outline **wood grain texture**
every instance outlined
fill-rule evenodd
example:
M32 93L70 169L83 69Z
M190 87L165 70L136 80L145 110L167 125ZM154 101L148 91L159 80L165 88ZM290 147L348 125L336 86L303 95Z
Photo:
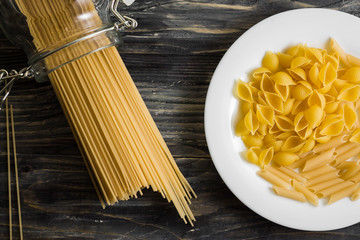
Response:
M269 16L286 10L308 7L318 7L335 9L360 16L360 1L320 0L287 1L283 0L262 1L248 0L237 1L233 0L214 1L196 0L137 0L133 5L122 9L122 13L138 19L139 27L124 34L124 46L119 50L131 74L180 168L198 195L191 206L197 219L194 229L184 224L178 216L175 208L158 194L148 190L144 191L144 196L117 204L102 210L68 125L49 82L36 83L32 80L20 80L14 86L10 99L13 105L16 132L24 235L26 239L247 239L360 239L360 224L336 231L324 232L305 232L282 227L263 218L246 207L233 195L222 181L213 165L206 144L203 121L205 97L212 74L224 53L239 36L255 24ZM0 134L0 239L8 239L8 233L6 142L5 134ZM6 40L5 36L0 33L0 68L19 69L26 66L26 57L23 52ZM0 132L5 133L5 115L3 111L0 115ZM14 236L18 237L18 230L14 227Z

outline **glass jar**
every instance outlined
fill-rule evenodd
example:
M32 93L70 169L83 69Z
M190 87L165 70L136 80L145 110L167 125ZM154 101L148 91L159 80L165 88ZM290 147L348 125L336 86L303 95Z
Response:
M19 0L0 0L0 26L8 39L16 45L21 47L27 55L32 74L38 82L47 81L47 75L66 64L89 54L111 46L120 46L122 42L120 34L125 27L136 27L137 24L135 20L125 16L123 17L117 12L118 0L92 0L94 7L88 7L89 0L64 0L60 1L48 0L43 0L44 2L49 1L57 7L39 13L40 10L34 6L43 2L36 0L21 1L24 5L19 5ZM53 34L58 28L62 28L61 31L62 37L58 39L51 38L47 41L46 36L41 36L42 42L37 42L32 36L34 33L28 28L30 23L35 24L39 24L45 28L40 34ZM110 14L111 10L120 22L114 24L110 19ZM57 18L59 22L48 22L47 14L51 15L51 19ZM77 47L85 44L87 47L84 49ZM66 16L68 14L72 21L67 21Z

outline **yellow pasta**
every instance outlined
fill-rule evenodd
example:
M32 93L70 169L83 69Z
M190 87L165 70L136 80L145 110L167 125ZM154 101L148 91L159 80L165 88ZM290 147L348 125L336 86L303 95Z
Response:
M307 81L307 75L304 69L299 68L295 68L293 69L289 69L288 71L289 73L295 80L300 81Z
M324 113L321 107L322 106L317 105L313 105L306 110L304 115L306 120L308 121L309 125L313 128L317 127L320 123L323 118Z
M315 193L317 193L327 188L331 187L340 183L344 182L344 180L340 178L333 178L333 179L323 182L313 185L307 188L311 191Z
M257 104L256 116L260 123L266 124L272 126L274 125L274 118L275 116L273 108L259 104L258 106Z
M300 174L294 170L288 167L281 166L281 167L277 169L282 172L288 176L292 179L294 179L301 183L305 183L307 179L301 174Z
M281 67L286 68L290 68L291 64L292 61L294 57L288 54L279 52L277 54L279 59L279 63Z
M329 197L328 204L329 205L339 200L352 195L356 190L358 188L358 184L353 183L353 184L341 190L334 193Z
M315 177L310 179L304 183L304 186L309 187L313 186L320 183L327 182L333 179L338 178L338 171L340 170L334 170L336 171L331 171Z
M273 189L274 191L277 195L292 199L302 202L306 202L307 201L303 193L288 189L275 186L273 186Z
M281 71L276 73L270 77L275 83L276 84L286 86L292 85L296 85L296 84L292 78L289 74L283 71Z
M342 77L342 79L349 81L349 82L358 83L360 82L360 68L359 66L355 66L346 70L345 74Z
M272 160L274 152L274 148L273 147L269 147L269 148L262 150L259 156L259 166L263 168L264 166L268 165L271 160Z
M266 100L266 101L270 107L271 107L276 111L282 113L284 108L283 107L284 103L281 97L277 94L268 92L264 92L264 96Z
M294 128L293 121L289 118L285 116L279 115L275 117L275 122L278 128L282 131L292 131Z
M323 51L321 49L313 48L310 47L306 49L305 54L310 60L311 58L311 61L316 62L322 64L324 59L323 55Z
M357 101L360 95L360 86L355 84L350 84L350 83L343 86L343 87L340 91L338 98L338 100L349 101L349 102L353 102Z
M322 109L324 109L326 104L326 99L324 95L319 93L316 89L312 92L311 96L309 96L308 101L308 106L312 106L316 105L320 107Z
M237 85L237 94L239 98L247 102L253 103L253 97L251 89L248 83L244 82L240 80L239 81Z
M278 152L273 156L273 160L282 166L286 166L290 165L299 159L299 156L297 154L289 152Z
M337 77L337 73L335 67L329 62L327 62L327 64L321 68L319 72L319 76L320 82L322 82L324 86L328 86L328 85L333 83L336 79Z
M300 137L296 136L290 136L290 137L286 139L283 145L281 150L285 152L299 152L301 149L305 144L305 143Z
M263 168L267 171L271 172L272 173L286 182L288 182L290 185L290 181L292 178L278 169L278 168L273 167L269 165L268 165Z
M331 38L330 43L330 47L331 45L332 50L338 54L341 61L346 67L349 66L350 66L348 59L345 52L344 51L340 46L335 40Z
M272 72L275 72L279 67L279 59L277 55L275 53L268 51L265 55L262 61L263 68L264 67L268 69Z
M259 164L259 156L261 152L261 148L259 147L250 147L246 152L245 156L248 161L254 164Z
M261 147L263 146L263 142L262 138L256 135L244 135L246 136L242 136L242 141L244 142L245 146L249 147L247 148L256 147Z
M315 206L317 206L319 201L319 198L312 192L307 188L300 183L295 180L292 180L292 184L295 190L304 194L304 195L309 202Z
M320 88L322 84L319 77L319 72L320 72L319 68L319 64L315 64L310 68L309 73L309 80L316 86L314 87Z
M311 62L311 60L307 58L302 56L298 56L293 59L291 63L291 67L292 69L297 68L307 68L307 66L309 66Z
M260 90L264 92L275 93L276 93L275 90L274 83L272 79L267 75L269 74L264 74L260 82Z
M360 197L360 188L359 188L352 194L351 199L353 201L355 201L359 199Z
M256 80L260 80L262 79L264 74L268 74L272 72L268 69L264 67L260 67L260 68L255 69L252 74L252 77Z
M252 135L254 135L256 131L259 127L259 121L258 121L256 116L252 110L250 108L250 111L245 115L244 120L244 124L246 128L250 131Z
M331 148L338 147L338 146L342 145L347 142L350 136L348 135L350 134L345 134L343 135L339 135L341 136L334 137L330 140L328 142L316 145L313 149L314 152L317 153L327 150ZM336 148L335 150L339 155L339 153Z
M351 138L350 136L350 140L348 141L355 143L360 143L360 128L359 128L353 132Z
M336 170L338 169L331 166L327 165L323 165L319 167L308 171L303 171L302 170L301 175L309 179L311 179L319 176L326 173L331 172L338 171Z
M249 162L256 164L262 168L257 174L272 183L275 194L302 201L308 200L312 205L318 205L319 197L328 199L328 205L345 197L351 197L355 200L359 198L360 193L354 194L355 183L360 182L360 166L354 156L360 153L360 122L358 112L360 108L360 59L345 52L335 40L330 39L331 52L324 49L310 47L301 44L291 47L284 52L266 52L262 60L262 66L253 71L248 84L239 80L236 88L238 97L245 105L240 108L242 115L235 127L235 134L241 138L248 149L245 155Z
M283 104L283 111L281 112L283 115L287 115L291 113L292 111L295 99L293 98L288 98Z
M274 174L264 169L257 171L257 174L272 184L277 186L287 188L291 186L290 184Z
M296 86L293 88L292 93L292 97L293 97L298 100L302 100L301 101L305 99L312 94L312 86L306 81L298 81Z
M353 182L349 181L342 181L338 183L327 188L321 190L316 193L318 197L323 198L325 198L337 192L354 184Z
M329 163L334 159L332 158L334 154L335 148L333 148L318 154L316 154L306 161L304 168L303 167L302 171L308 171L316 168L322 165L324 165Z

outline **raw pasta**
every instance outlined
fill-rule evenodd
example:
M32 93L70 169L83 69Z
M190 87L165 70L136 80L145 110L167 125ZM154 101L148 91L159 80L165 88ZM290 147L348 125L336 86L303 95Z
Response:
M247 149L245 156L249 162L258 165L261 169L256 173L273 184L273 191L278 195L301 201L308 201L316 207L320 198L328 198L328 205L348 196L355 201L359 198L360 167L355 156L360 153L360 123L359 119L360 99L360 59L345 52L335 40L331 39L330 44L331 50L310 47L301 44L291 47L283 52L266 52L262 62L262 66L253 71L248 83L239 79L237 86L237 95L243 105L239 120L235 129L236 135L241 137Z

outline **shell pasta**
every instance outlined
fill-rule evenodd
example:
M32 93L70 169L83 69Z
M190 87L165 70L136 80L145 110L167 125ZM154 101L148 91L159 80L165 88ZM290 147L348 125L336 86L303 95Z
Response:
M330 39L330 49L313 48L303 44L295 45L282 52L266 52L262 60L262 65L249 74L249 81L237 80L235 93L240 102L240 106L235 130L235 134L243 140L244 145L248 148L243 155L251 163L261 167L257 174L272 184L274 193L281 196L290 198L301 202L306 201L317 207L320 198L326 198L329 205L346 197L354 201L359 199L360 166L359 162L360 146L360 123L359 119L360 97L360 59L345 52L334 39Z

